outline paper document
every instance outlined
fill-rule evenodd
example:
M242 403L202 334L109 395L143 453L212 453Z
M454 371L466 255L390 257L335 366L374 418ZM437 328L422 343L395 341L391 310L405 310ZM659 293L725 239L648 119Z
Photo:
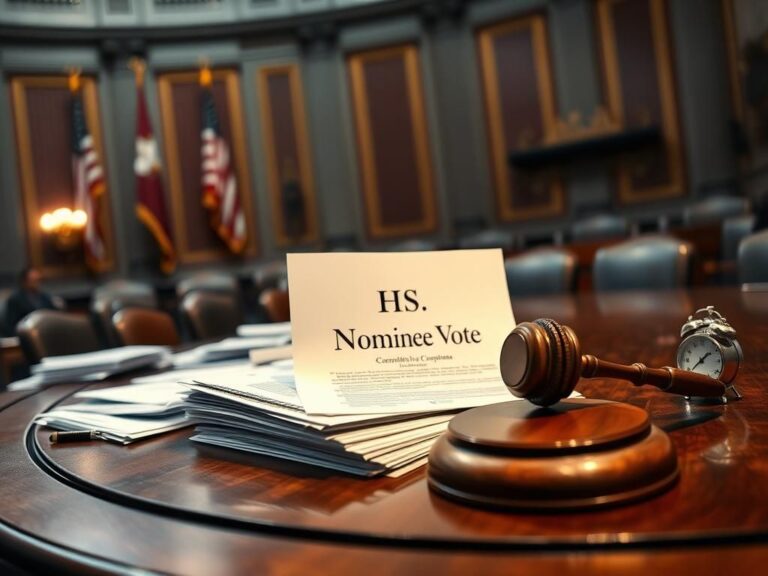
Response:
M86 353L49 357L43 358L40 363L31 367L32 376L13 383L8 389L17 390L30 389L40 386L66 382L102 380L110 376L149 366L159 367L167 364L171 357L167 348L162 346L127 346L118 348Z
M99 432L106 439L123 444L127 444L132 442L187 426L191 424L183 411L160 417L148 418L141 416L121 416L73 411L64 408L41 414L34 419L37 424L45 425L58 430L71 431L91 430Z
M279 322L277 323L247 324L238 326L237 331L237 335L241 337L268 336L290 336L291 332L291 327L290 322Z
M201 345L193 349L177 353L173 357L173 364L178 368L189 367L209 362L234 359L247 357L250 351L254 349L269 349L275 347L284 347L290 340L290 334L243 337L230 337L214 343Z
M499 373L499 352L505 338L515 325L509 298L501 250L443 251L439 252L288 254L288 266L296 388L307 414L351 414L431 411L464 408L510 400L510 395Z
M80 431L85 430L98 432L101 438L120 443L125 444L190 425L183 406L183 397L187 390L184 386L174 383L162 382L135 384L81 391L73 396L80 402L58 406L51 411L37 415L34 422L59 430L70 431Z

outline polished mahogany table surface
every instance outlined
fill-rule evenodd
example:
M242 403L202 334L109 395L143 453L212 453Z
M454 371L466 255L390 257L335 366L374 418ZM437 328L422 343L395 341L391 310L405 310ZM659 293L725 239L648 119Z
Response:
M282 574L498 574L519 573L556 574L596 572L629 574L686 573L764 573L768 564L768 292L740 293L737 288L712 288L683 292L594 294L514 300L513 305L517 321L547 316L574 327L585 352L615 362L643 362L651 366L673 365L680 326L693 310L713 303L738 331L746 358L736 382L744 398L724 405L693 401L616 381L583 379L577 387L584 395L625 401L648 410L654 422L669 432L678 454L681 478L670 491L642 502L600 510L560 513L507 512L463 506L429 492L425 467L402 478L364 480L297 465L192 445L189 428L126 447L100 442L50 446L47 431L29 424L35 414L70 399L84 384L61 385L33 392L13 392L0 395L0 555L7 561L37 573L126 573L136 568L151 572L191 574L267 573Z

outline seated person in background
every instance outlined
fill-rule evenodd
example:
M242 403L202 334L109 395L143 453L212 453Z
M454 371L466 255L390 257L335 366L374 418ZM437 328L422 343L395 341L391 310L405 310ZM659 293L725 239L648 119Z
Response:
M41 275L40 271L33 267L26 267L19 275L19 286L10 296L6 305L6 322L9 332L15 333L17 324L26 316L35 310L44 309L57 309L51 296L40 289Z

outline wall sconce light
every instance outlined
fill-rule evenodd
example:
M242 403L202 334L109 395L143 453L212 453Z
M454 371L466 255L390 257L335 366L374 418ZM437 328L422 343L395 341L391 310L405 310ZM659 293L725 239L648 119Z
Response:
M71 250L80 242L82 230L85 228L88 218L87 214L83 210L77 209L74 211L68 208L59 208L51 212L47 212L41 216L39 223L43 233L53 238L56 246L59 250Z

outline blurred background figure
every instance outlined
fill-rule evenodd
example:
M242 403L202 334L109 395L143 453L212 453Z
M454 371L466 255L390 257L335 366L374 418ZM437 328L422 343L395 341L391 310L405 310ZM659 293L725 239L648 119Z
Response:
M6 306L4 333L15 334L17 324L25 317L33 311L44 309L52 310L57 308L53 298L41 289L41 274L39 270L33 267L26 267L20 273L18 279L18 286L8 298Z

